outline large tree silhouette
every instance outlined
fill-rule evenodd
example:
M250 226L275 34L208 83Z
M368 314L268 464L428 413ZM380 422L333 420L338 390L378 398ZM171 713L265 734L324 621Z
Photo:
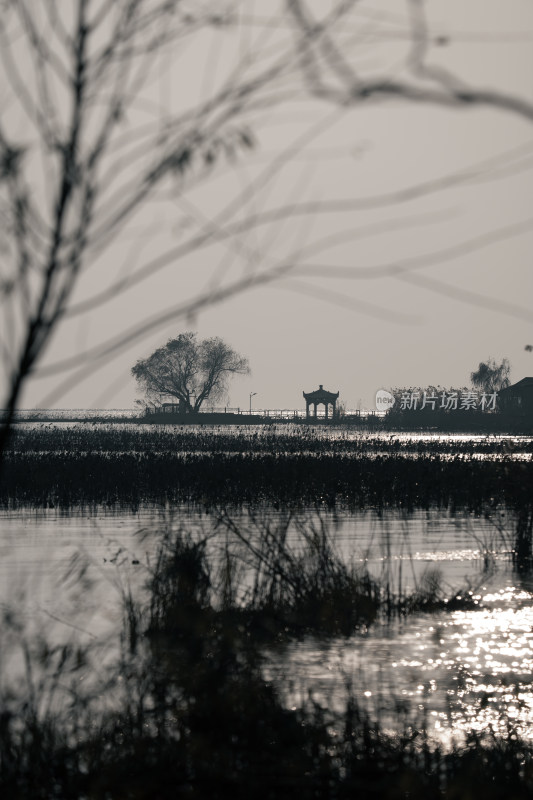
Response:
M198 341L196 333L188 332L168 341L164 346L159 348L147 358L139 360L132 369L132 373L146 397L149 401L156 402L165 394L179 401L186 413L197 413L206 400L217 400L225 393L230 378L235 375L244 375L249 373L248 361L218 337Z

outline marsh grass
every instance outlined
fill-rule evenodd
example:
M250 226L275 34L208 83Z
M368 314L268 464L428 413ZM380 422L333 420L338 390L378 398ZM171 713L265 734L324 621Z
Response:
M359 636L379 618L459 607L471 601L467 591L446 596L438 571L427 571L411 590L405 589L405 577L386 569L379 578L342 557L320 509L342 505L357 508L467 508L481 514L507 509L516 569L532 557L531 462L477 460L463 457L465 443L458 452L440 451L441 443L411 446L411 452L392 440L382 456L370 451L377 445L318 445L312 438L279 442L243 446L248 436L222 442L214 437L168 438L164 432L109 434L84 428L74 433L15 435L7 457L1 492L2 504L81 506L100 502L135 507L145 499L191 500L218 513L215 528L193 534L180 526L159 531L160 546L147 567L147 594L123 593L123 623L110 660L95 645L50 647L43 635L28 640L16 617L4 617L2 629L20 653L21 671L15 682L0 674L0 796L17 799L81 798L151 800L185 796L195 798L364 798L470 800L474 797L523 800L533 795L533 747L509 724L506 736L472 731L445 749L430 737L426 719L397 705L395 727L365 710L354 689L347 685L344 708L333 711L309 694L300 705L288 708L278 687L264 679L263 648L311 633L320 637ZM248 525L238 522L231 509L245 503L249 509L272 504L281 512L275 520L251 511ZM311 506L317 510L295 519L293 509ZM298 537L288 536L295 524Z
M294 427L264 425L258 428L251 428L244 425L229 429L222 426L209 426L201 429L175 425L139 426L125 422L116 425L83 423L77 425L43 424L30 427L14 426L8 445L8 452L26 453L85 452L130 453L134 452L227 454L238 453L299 454L303 452L319 454L334 453L411 456L418 454L475 457L500 455L508 456L533 453L533 441L531 437L501 437L485 435L461 436L411 436L407 433L356 433L340 429L330 430L314 426Z
M197 798L289 798L296 793L303 798L438 798L464 800L477 796L526 800L533 790L533 747L518 736L510 724L506 737L472 732L446 749L430 738L423 716L410 716L398 705L395 734L362 707L352 686L347 685L343 711L334 711L317 702L310 693L300 706L287 709L276 686L264 680L258 620L265 612L272 616L299 608L308 624L329 624L338 633L336 614L325 616L308 603L310 590L328 599L331 583L337 583L337 592L355 590L334 557L331 567L322 561L330 554L327 534L318 527L302 540L300 549L290 552L279 528L258 555L257 571L250 584L249 562L242 573L238 564L214 566L209 561L209 539L177 531L167 532L151 571L146 602L124 595L124 619L117 661L88 692L81 688L90 653L46 648L42 642L25 648L26 678L25 691L3 693L0 720L0 790L5 798L134 798L139 800L185 796ZM432 596L439 581L430 577L419 589L420 597ZM232 551L233 541L226 538L223 545L230 563L237 557ZM37 660L46 679L37 678ZM226 520L226 533L236 534Z
M138 428L117 430L84 426L79 428L17 431L6 454L0 489L0 503L5 507L70 507L99 504L137 509L142 502L194 502L208 507L223 504L230 506L262 502L307 506L318 502L330 507L341 504L353 508L468 508L480 513L490 504L519 505L531 497L533 478L530 441L517 442L507 454L496 440L478 442L402 441L392 437L386 440L369 438L329 440L308 434L300 436L234 434L185 434L166 430L143 433ZM526 460L514 460L518 452ZM488 460L476 456L495 456Z
M402 574L385 569L378 575L369 573L367 561L340 552L335 541L335 527L330 518L320 508L294 516L290 511L276 518L255 512L244 521L225 511L219 513L216 523L197 529L194 535L179 524L160 531L160 547L149 577L149 616L145 618L147 635L172 634L173 638L187 637L196 615L200 614L205 622L211 615L238 627L248 639L260 644L286 641L310 634L325 637L349 637L365 631L377 620L382 622L415 613L473 608L475 604L469 587L447 591L439 568L428 568L417 578L414 571L408 586L402 584Z
M109 509L124 508L136 511L143 505L187 504L207 510L265 507L301 509L318 506L330 509L373 509L377 514L393 509L407 513L419 509L441 509L447 513L470 512L493 522L494 535L477 541L487 570L502 549L510 552L517 570L528 571L533 563L533 478L532 441L527 439L499 440L490 437L476 440L404 439L395 436L330 438L308 428L290 432L237 430L230 434L225 431L195 431L122 425L118 427L81 425L68 428L17 429L11 441L0 482L0 504L7 508L58 508L65 511L102 506ZM507 515L504 521L497 516L503 511Z

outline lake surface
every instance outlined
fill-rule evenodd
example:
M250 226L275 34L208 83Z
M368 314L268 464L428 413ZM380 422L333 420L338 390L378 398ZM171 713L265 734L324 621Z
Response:
M394 591L409 592L420 586L429 573L439 580L445 595L468 594L472 607L379 622L351 637L322 639L310 636L266 651L265 678L277 682L291 707L305 701L309 694L332 708L342 707L348 684L371 713L393 728L400 718L414 726L423 719L431 733L445 741L477 726L505 733L510 720L522 735L533 739L533 582L530 575L519 578L509 567L514 519L507 509L495 507L489 516L439 510L402 512L395 510L315 510L291 512L265 505L228 512L235 525L254 541L267 528L287 527L289 541L297 548L302 529L320 523L342 559L390 584ZM91 510L30 509L0 510L0 604L5 614L15 613L27 635L44 632L55 641L111 642L122 622L122 600L129 591L141 598L164 530L184 528L199 537L211 534L209 550L213 559L227 534L220 520L227 510L142 505L136 513L98 507ZM418 444L440 442L455 447L465 445L465 458L531 460L532 437L440 436L421 434L372 434L379 455L379 441L390 446L392 441L415 448ZM338 441L360 441L362 432L317 428L305 434L330 440L333 449ZM300 426L277 426L284 435L303 437ZM238 432L251 438L274 433L245 427ZM213 436L227 436L227 428L218 427ZM488 445L491 452L475 452L476 445ZM404 457L417 458L412 449Z
M533 737L533 584L526 578L519 584L509 569L505 543L493 521L471 515L455 516L434 512L376 514L372 512L344 513L322 512L321 516L342 556L406 592L415 588L428 570L438 570L446 593L469 592L478 607L469 610L412 615L404 619L374 624L366 633L326 640L310 637L268 652L264 675L282 687L290 706L305 700L310 689L318 700L340 709L345 698L347 681L371 713L393 726L399 702L404 701L413 723L424 714L429 730L445 736L491 723L497 731L511 717L522 734ZM56 641L110 642L122 621L121 602L127 590L140 595L156 555L161 529L182 525L202 536L216 525L213 516L183 508L178 511L145 508L135 514L129 512L61 513L54 509L0 514L0 603L22 615L27 632L45 630ZM283 513L262 510L252 523L247 512L232 515L235 522L258 536L266 518L271 525L287 523ZM305 513L291 522L294 541L306 519Z

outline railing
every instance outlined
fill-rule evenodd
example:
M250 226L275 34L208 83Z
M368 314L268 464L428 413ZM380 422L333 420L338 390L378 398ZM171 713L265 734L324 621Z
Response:
M307 417L306 411L301 409L252 409L252 410L226 406L225 407L203 406L199 413L202 414L224 414L239 415L246 418L255 417L284 420L296 419L301 420L309 419L310 420L317 419L322 420L326 419L326 415L325 410L317 410L317 415L312 414ZM342 415L337 414L334 416L329 412L327 419L336 419L378 417L382 417L385 412L379 412L374 410L358 409L342 411ZM168 407L160 407L162 408L147 409L146 413L149 415L165 413L170 414L174 414L178 413L176 408Z

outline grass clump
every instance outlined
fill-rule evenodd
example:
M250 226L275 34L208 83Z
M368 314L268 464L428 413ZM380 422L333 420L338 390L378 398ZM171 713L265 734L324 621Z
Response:
M311 693L299 707L287 708L280 690L263 678L260 642L254 636L253 615L239 614L231 598L238 595L224 571L215 576L209 566L208 542L181 535L169 537L152 571L147 602L141 606L129 599L125 611L119 656L87 695L79 689L89 656L47 654L54 677L51 684L33 680L31 692L3 695L0 722L0 791L5 798L88 798L98 800L164 800L184 796L195 798L292 798L296 792L302 800L358 798L468 800L473 797L525 800L533 791L533 748L510 728L506 737L472 732L446 750L430 739L423 720L399 725L393 734L363 709L354 690L348 686L343 710L333 711L315 701ZM299 598L310 619L323 619L322 612L309 608L309 592L330 584L316 573L329 568L320 564L325 546L314 543L312 553L300 552L289 575L293 577L303 570L302 590L289 585L286 597ZM281 587L278 568L270 604L280 604ZM64 690L63 704L50 702L50 691ZM244 595L251 603L256 589L256 575ZM37 654L27 650L28 665ZM269 580L260 587L273 588Z

